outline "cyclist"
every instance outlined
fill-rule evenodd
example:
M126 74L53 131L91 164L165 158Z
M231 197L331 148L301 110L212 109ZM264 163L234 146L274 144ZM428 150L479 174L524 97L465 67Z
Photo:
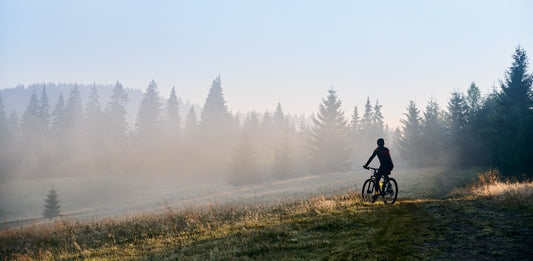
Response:
M383 138L378 138L377 143L378 147L374 151L367 162L363 167L368 170L368 166L374 158L377 155L380 162L380 166L378 171L375 176L376 180L375 185L375 192L379 191L379 181L383 175L389 175L394 167L393 162L391 158L389 149L383 146L385 143ZM372 200L373 202L377 199L378 195L373 195Z

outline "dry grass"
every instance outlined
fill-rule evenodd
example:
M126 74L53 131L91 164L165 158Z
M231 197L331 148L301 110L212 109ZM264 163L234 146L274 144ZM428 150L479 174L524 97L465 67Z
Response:
M167 207L164 211L118 219L111 219L88 222L60 219L51 224L35 225L9 229L0 231L0 260L70 260L87 259L110 260L138 259L143 260L328 260L393 260L472 259L491 259L501 257L520 260L533 255L529 246L533 243L530 235L533 231L533 204L532 200L533 186L531 182L512 182L501 178L497 171L492 170L480 174L473 185L456 191L456 198L406 201L402 199L393 205L363 203L358 192L346 191L330 195L317 195L302 199L289 199L269 203L263 202L257 204L238 201L219 204L208 204L201 207L179 208ZM497 206L515 206L519 208L501 208ZM459 191L464 194L457 197Z
M509 204L523 206L533 206L533 182L527 180L520 182L515 179L506 178L501 175L497 169L492 169L485 172L479 173L476 181L465 189L456 191L486 198L488 198L502 202L506 202Z
M216 238L236 231L278 223L287 216L300 215L304 213L319 213L331 211L336 208L363 204L358 195L352 192L344 195L330 196L317 196L302 200L290 200L259 204L247 204L243 202L233 202L222 204L210 204L197 208L183 208L177 209L169 207L163 212L146 214L118 219L108 219L90 222L65 219L59 219L51 224L40 224L7 229L0 232L1 258L17 260L34 258L38 259L59 258L86 258L102 255L111 258L124 255L124 251L132 247L131 254L136 255L146 250L138 251L138 245L151 245L155 248L159 248L158 244L170 243L180 245L187 245L198 240L209 238Z

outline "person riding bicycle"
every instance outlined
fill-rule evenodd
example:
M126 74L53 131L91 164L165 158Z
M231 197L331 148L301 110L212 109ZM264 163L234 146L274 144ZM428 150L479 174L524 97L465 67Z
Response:
M389 149L383 146L385 143L383 138L378 138L377 143L378 147L374 151L367 162L363 167L368 170L368 166L374 158L377 155L380 162L380 166L378 171L375 176L376 180L375 185L375 192L380 191L379 184L380 179L384 175L389 175L394 167L393 162L391 158ZM372 196L374 202L378 196L378 195Z

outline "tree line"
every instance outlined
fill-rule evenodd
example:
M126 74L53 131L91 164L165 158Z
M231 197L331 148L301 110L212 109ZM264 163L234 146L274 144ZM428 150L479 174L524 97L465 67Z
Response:
M482 96L477 85L473 82L466 92L454 91L449 99L445 111L433 100L428 102L425 110L422 114L414 101L410 101L402 123L402 127L399 142L401 153L405 160L412 165L424 166L440 164L446 164L458 167L483 166L497 168L508 176L520 177L524 175L533 177L533 152L529 149L533 144L533 95L531 87L533 79L533 75L528 72L528 60L525 50L518 46L512 56L513 61L511 66L506 70L504 79L500 81L500 88L495 88L487 96Z
M222 178L234 185L246 184L273 179L288 178L309 173L313 174L344 171L356 168L366 159L377 138L384 137L408 165L419 166L450 165L457 166L496 166L509 175L531 174L532 167L530 147L533 127L531 84L532 76L527 72L528 62L525 51L518 46L513 57L513 64L506 72L499 90L495 89L488 95L482 96L478 86L473 82L466 93L453 91L445 109L431 99L422 113L413 100L409 102L400 128L391 129L385 124L379 101L367 100L361 115L356 105L350 118L345 117L340 99L334 89L330 89L316 112L307 120L297 122L283 111L280 103L273 112L234 114L228 108L224 97L220 76L213 81L201 111L196 111L193 105L182 120L176 93L174 87L168 98L162 98L154 81L150 82L143 95L134 124L130 127L126 119L128 96L121 83L116 83L107 104L101 105L97 90L93 87L87 101L83 105L77 87L72 88L67 98L60 94L55 105L50 106L45 86L39 95L33 93L24 113L20 117L14 112L10 115L6 114L0 96L0 169L2 177L48 177L101 174L144 175L157 176L166 175Z

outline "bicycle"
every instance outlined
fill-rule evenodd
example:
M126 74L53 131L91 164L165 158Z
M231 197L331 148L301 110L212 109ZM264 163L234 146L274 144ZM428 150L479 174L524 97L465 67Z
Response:
M362 196L364 201L368 202L372 202L372 197L375 195L379 195L382 197L385 204L394 204L397 198L398 194L398 186L396 181L394 178L390 178L389 175L383 175L384 182L376 181L380 183L380 191L375 192L375 184L376 180L375 175L379 169L377 168L368 167L367 169L374 170L369 179L364 182L362 190Z

